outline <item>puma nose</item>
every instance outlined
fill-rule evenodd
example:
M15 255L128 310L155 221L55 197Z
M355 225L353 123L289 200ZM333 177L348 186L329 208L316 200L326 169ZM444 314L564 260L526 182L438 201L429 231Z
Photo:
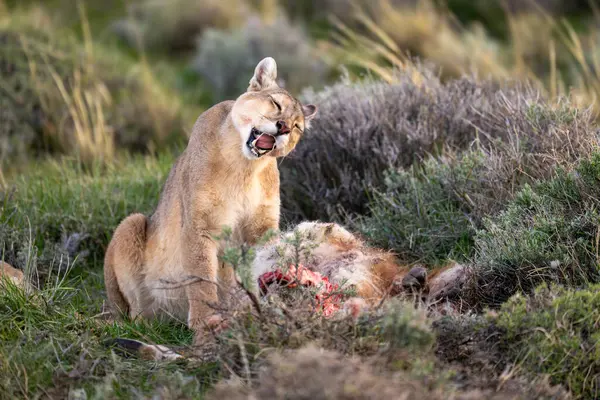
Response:
M290 130L287 126L285 122L286 121L277 121L276 123L276 127L278 131L278 134L286 134L290 133Z

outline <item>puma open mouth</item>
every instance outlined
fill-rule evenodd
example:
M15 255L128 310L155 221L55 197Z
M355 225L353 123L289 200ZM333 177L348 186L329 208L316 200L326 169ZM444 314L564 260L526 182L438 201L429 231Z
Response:
M276 141L275 137L269 134L261 132L255 128L252 128L250 135L246 144L249 149L256 157L260 157L272 151L276 148Z

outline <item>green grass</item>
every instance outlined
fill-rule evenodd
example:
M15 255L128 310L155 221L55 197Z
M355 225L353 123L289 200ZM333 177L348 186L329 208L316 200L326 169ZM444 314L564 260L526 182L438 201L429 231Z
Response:
M165 390L186 393L189 398L200 398L204 390L218 377L219 371L215 364L197 365L189 363L162 363L124 358L114 353L105 344L107 339L122 337L181 346L189 345L192 333L184 326L172 323L128 321L108 323L93 318L101 308L101 298L95 295L102 293L101 282L95 278L85 279L80 276L73 279L66 278L60 284L47 283L42 291L30 294L8 283L0 293L0 398L34 398L41 395L49 395L64 399L70 391L83 389L90 397L135 398L144 394L149 395Z
M267 320L261 322L252 310L238 313L231 329L219 337L221 362L200 363L195 361L153 362L120 356L105 345L107 340L121 337L168 345L177 348L189 348L193 333L180 323L141 320L106 322L98 318L106 297L103 284L101 255L114 227L127 214L138 211L150 212L156 204L161 185L174 158L170 153L156 158L139 156L86 170L74 161L47 162L31 169L26 176L16 178L4 192L2 228L9 235L2 235L5 259L39 279L42 290L29 294L7 283L0 293L0 398L33 398L46 396L63 398L83 390L89 398L135 398L154 395L190 398L200 398L225 373L224 364L238 372L240 351L239 337L243 339L246 354L251 355L253 368L261 366L271 349L296 348L300 345L317 341L330 348L352 353L386 356L393 368L418 370L431 363L431 353L434 337L424 316L396 302L355 325L349 320L339 323L332 321L325 323L311 312L312 296L308 290L296 304L306 304L294 312L294 319L283 322L281 305L263 305ZM79 253L89 250L89 255L61 259L60 241L62 233L85 232L91 236L80 245ZM398 355L408 352L423 354L425 361L416 363Z
M174 154L165 154L156 158L138 156L85 170L73 160L48 161L31 168L26 175L17 178L4 189L0 223L3 258L40 280L41 291L28 294L8 283L0 294L0 398L35 398L41 396L64 398L78 390L84 390L90 398L131 398L158 393L175 395L184 394L189 398L199 398L213 380L217 379L219 372L215 364L195 365L184 363L169 364L122 358L104 344L107 339L121 337L188 347L193 333L183 325L175 323L138 321L104 322L95 317L100 314L106 297L102 277L102 258L105 247L117 223L132 211L151 212L157 202L160 189L174 158ZM60 243L63 236L81 232L88 235L75 254L66 254Z
M97 264L103 257L105 247L118 223L128 215L135 212L150 214L158 202L161 188L175 158L174 153L164 153L156 158L137 156L115 162L108 165L97 165L89 170L82 169L77 162L67 160L43 162L15 179L0 192L0 230L8 231L15 237L11 240L10 235L5 234L0 244L7 252L13 243L20 241L12 251L10 263L19 257L17 253L25 251L22 245L29 237L34 238L33 244L38 253L47 248L74 234L86 235L80 246L81 250L89 253L90 262Z

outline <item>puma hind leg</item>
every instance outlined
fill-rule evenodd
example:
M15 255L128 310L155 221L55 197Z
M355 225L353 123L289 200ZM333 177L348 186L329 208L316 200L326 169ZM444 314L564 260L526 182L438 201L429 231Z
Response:
M116 229L106 252L104 263L104 276L109 308L115 316L128 316L132 318L143 312L142 295L144 257L146 245L146 236L147 218L141 214L132 214L122 221Z

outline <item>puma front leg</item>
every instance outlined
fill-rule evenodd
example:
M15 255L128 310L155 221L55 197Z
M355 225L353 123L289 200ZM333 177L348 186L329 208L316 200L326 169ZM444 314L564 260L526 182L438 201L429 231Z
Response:
M186 294L189 306L188 317L188 326L195 331L195 341L196 345L202 341L210 317L218 312L214 309L218 302L218 284L217 277L219 264L218 259L218 246L209 233L195 230L189 229L184 231L182 247L183 254L183 265L191 283L186 286Z
M248 219L242 230L243 241L251 246L256 245L258 241L262 239L269 231L277 231L279 227L280 208L278 203L276 204L261 205L252 217Z

